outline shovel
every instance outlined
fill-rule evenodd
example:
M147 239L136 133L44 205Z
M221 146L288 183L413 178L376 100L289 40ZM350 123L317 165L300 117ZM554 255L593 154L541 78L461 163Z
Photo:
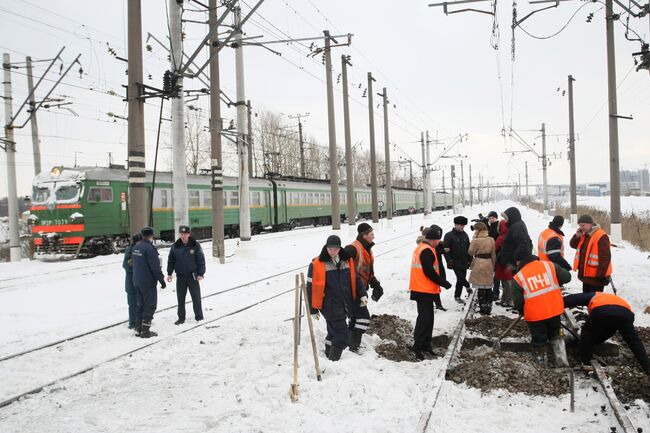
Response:
M523 315L519 315L508 327L505 331L501 333L495 342L493 346L494 351L495 350L500 350L500 343L503 338L516 326L518 322L522 319Z

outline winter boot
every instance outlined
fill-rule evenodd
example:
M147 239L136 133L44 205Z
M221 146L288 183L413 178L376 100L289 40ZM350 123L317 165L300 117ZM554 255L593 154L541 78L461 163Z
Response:
M446 311L448 310L442 306L440 294L434 294L434 302L437 310Z
M175 325L179 325L184 324L185 320L178 319L178 320L174 322Z
M147 338L154 337L158 335L157 333L150 330L151 324L152 323L147 323L143 322L142 326L142 330L139 336L142 338Z
M459 297L455 297L455 301L460 304L463 305L465 305L465 301L463 300Z
M545 345L540 347L533 347L532 351L534 359L535 362L541 367L546 368L547 366L547 354Z
M340 360L342 353L343 349L337 346L333 345L332 345L329 352L328 357L331 361L336 361Z
M349 344L349 349L351 352L358 353L359 347L362 339L363 333L355 330L350 333Z
M134 335L139 338L142 331L142 322L137 322L135 326L135 333Z
M329 358L329 356L331 349L331 343L327 342L326 341L325 348L325 352L326 358Z
M550 340L551 346L553 350L555 359L555 365L558 367L567 367L569 366L564 338L560 336L556 336Z

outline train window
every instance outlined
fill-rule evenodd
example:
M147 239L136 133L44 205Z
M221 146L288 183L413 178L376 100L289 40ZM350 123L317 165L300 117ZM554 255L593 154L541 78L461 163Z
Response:
M229 206L239 206L239 192L237 191L230 191L229 194Z
M197 190L190 190L189 193L189 207L199 207L200 205L200 195L199 197L200 192Z
M55 191L55 198L57 202L68 202L77 201L78 199L81 188L79 184L65 184L57 187Z
M90 202L113 202L113 192L112 188L108 187L92 187L89 189L88 200ZM58 193L57 196L58 199Z
M203 206L211 208L212 206L212 191L208 190L206 191L202 191L203 199Z
M305 205L306 203L306 193L299 193L300 195L300 203L301 205Z
M167 190L161 189L163 190L160 190L161 203L161 207L163 208L167 208L169 207L168 200L168 190Z
M49 186L34 186L33 189L32 199L32 203L35 204L47 203L49 199L51 194L51 190Z
M261 205L260 191L254 191L250 193L250 204L253 206L257 206Z
M319 193L319 203L320 205L324 205L325 203L325 193Z

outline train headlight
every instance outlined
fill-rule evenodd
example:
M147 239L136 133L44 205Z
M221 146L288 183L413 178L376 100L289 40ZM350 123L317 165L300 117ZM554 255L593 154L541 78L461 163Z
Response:
M76 212L70 216L70 220L72 224L79 224L84 223L84 215L80 213Z
M50 173L51 177L56 178L58 178L60 175L62 171L62 167L53 167Z

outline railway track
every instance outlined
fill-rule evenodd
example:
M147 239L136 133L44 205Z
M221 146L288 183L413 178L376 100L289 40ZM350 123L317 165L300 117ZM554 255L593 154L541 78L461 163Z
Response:
M130 337L126 344L136 343L135 347L130 347L113 354L105 359L90 363L85 367L56 377L36 386L31 386L12 395L1 396L0 408L8 406L26 396L40 392L44 389L59 382L67 380L95 369L105 364L127 356L191 331L214 323L294 291L295 288L277 292L271 296L262 298L211 319L170 334L150 340L143 340ZM8 362L18 366L22 365L25 357L32 357L43 354L48 350L54 351L50 356L56 360L57 357L67 359L68 356L79 355L88 349L80 341L84 339L109 330L118 326L124 325L126 321L119 322L17 353L3 357L0 362L4 368ZM252 287L307 268L302 265L217 292L201 297L204 299L235 291ZM409 239L409 243L402 243L376 255L378 257L413 244L413 240ZM407 237L414 237L411 232L382 241L381 245ZM76 353L74 347L67 353L63 346L74 341L79 341ZM175 309L176 305L157 311L156 315ZM39 358L39 362L45 364L52 364ZM60 355L64 351L68 355ZM19 386L23 386L22 382Z

